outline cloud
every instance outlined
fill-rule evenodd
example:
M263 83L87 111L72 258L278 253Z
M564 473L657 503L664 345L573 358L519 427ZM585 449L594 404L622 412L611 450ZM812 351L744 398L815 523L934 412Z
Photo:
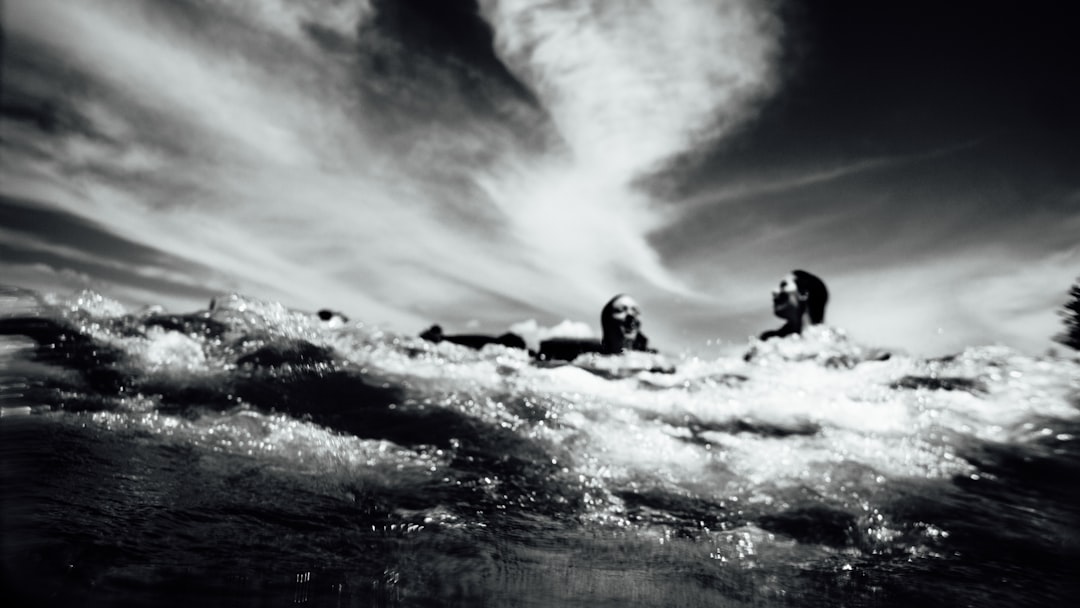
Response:
M271 0L235 0L220 8L216 2L199 2L200 8L204 10L214 9L235 11L238 16L258 24L264 28L277 31L289 38L302 38L305 26L318 25L346 38L355 35L356 25L372 11L371 4L366 0L309 0L302 2Z
M1018 345L1033 351L1039 351L1048 344L1048 340L1062 328L1061 318L1057 314L1067 297L1068 289L1076 279L1080 263L1080 246L1028 258L1012 255L981 256L983 272L963 287L958 297L965 313L986 329L985 333L1006 344Z
M1057 312L1080 264L1080 250L1074 247L1049 253L1027 254L1005 245L987 245L958 251L944 258L894 260L866 267L838 268L815 268L827 282L831 294L826 320L829 324L847 330L856 341L869 345L901 348L915 355L937 355L956 352L966 347L1000 343L1038 354L1050 345L1050 337L1061 328ZM778 325L769 308L767 289L773 285L763 279L753 283L742 277L730 288L740 294L727 302L715 315L722 334L736 340L745 332L739 327L723 327L724 319L733 320L748 316L758 331Z
M736 342L776 325L766 294L792 268L803 268L823 276L832 292L828 322L849 330L855 339L868 344L903 348L915 354L944 354L971 345L1002 343L1035 353L1044 350L1060 322L1054 309L1080 263L1074 235L1080 230L1080 215L1070 201L1076 190L1063 175L1045 169L1056 165L1012 139L1002 138L939 148L922 153L851 161L822 169L819 160L804 162L802 170L773 166L741 177L672 207L672 223L655 237L670 266L692 285L713 297L712 310L664 310L684 317L690 335L706 335Z
M901 264L875 272L843 275L829 284L839 294L830 316L839 324L850 329L855 335L872 344L900 345L920 354L954 352L966 346L997 343L1007 344L1032 352L1040 352L1050 344L1049 340L1061 325L1056 313L1080 260L1080 251L1075 250L1028 258L1007 249L987 248L931 264Z
M108 2L74 4L45 0L31 3L12 3L11 18L20 33L35 36L136 104L153 110L157 117L167 116L174 128L194 130L185 137L213 135L212 145L217 149L226 148L231 154L248 155L262 161L297 162L304 160L304 146L299 145L297 128L308 104L283 83L241 56L221 56L206 48L192 44L191 33L166 25L152 14L149 6L121 6ZM268 97L274 97L274 103L262 103ZM181 132L166 132L170 135L186 136Z
M927 161L939 161L948 156L969 151L979 145L982 140L972 140L911 154L881 156L840 161L795 169L787 168L773 168L761 175L748 174L735 179L728 179L715 186L708 187L704 192L677 202L672 208L669 221L674 222L692 215L705 208L743 202L761 197L779 196L824 186L878 172L884 173Z
M406 45L409 39L376 19L387 6L344 2L133 3L28 0L11 2L5 20L17 52L33 48L50 80L32 95L44 103L60 103L87 126L52 133L38 156L23 155L2 170L5 183L18 184L18 192L94 219L118 235L235 277L237 288L299 306L334 305L368 320L409 326L490 295L473 313L504 317L510 308L593 318L596 306L626 284L685 292L646 238L659 216L647 196L632 185L639 174L726 134L753 115L757 103L776 87L772 64L778 43L778 25L768 11L749 1L645 2L624 10L517 1L483 3L500 55L524 86L517 86L501 66L475 53L414 53ZM29 91L25 72L11 86Z
M489 0L481 3L495 28L497 48L507 64L533 88L549 110L577 162L599 172L622 176L645 170L700 143L723 135L752 115L758 102L777 86L774 64L778 50L779 24L768 4L730 0L720 2L696 0L644 1L618 5L540 0Z
M995 339L1035 349L1054 329L1054 299L1075 277L1078 192L1067 165L1039 140L993 136L918 154L805 156L818 142L797 141L793 153L774 163L759 151L729 165L721 154L674 191L690 191L683 200L657 200L639 185L739 132L780 85L777 63L783 35L774 3L745 0L641 0L616 4L542 0L481 0L479 16L462 4L275 0L152 2L17 0L5 4L5 97L2 192L85 218L118 239L154 250L155 256L120 259L96 241L0 234L4 244L49 263L114 278L130 296L171 298L190 286L241 291L298 307L342 309L355 318L408 330L479 320L479 331L499 331L517 319L537 318L536 332L565 318L594 322L600 306L615 292L632 291L647 309L647 332L660 347L718 339L738 341L775 324L766 295L780 275L799 265L822 275L836 294L828 318L865 342L937 352Z
M686 286L667 270L646 236L661 222L655 205L634 184L636 178L729 132L752 115L758 103L777 86L772 64L778 43L778 24L766 6L745 2L642 2L616 7L599 4L505 0L480 3L496 31L496 49L509 67L532 89L549 112L566 155L542 162L539 171L515 167L510 180L503 174L488 183L488 191L531 254L532 264L558 267L568 288L592 301L607 298L622 285L643 283L669 292L688 294Z

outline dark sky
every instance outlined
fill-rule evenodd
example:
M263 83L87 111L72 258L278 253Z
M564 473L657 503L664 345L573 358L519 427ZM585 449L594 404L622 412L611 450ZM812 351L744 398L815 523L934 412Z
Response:
M1061 130L1075 127L1076 82L1069 75L1069 65L1076 61L1078 44L1068 25L1072 22L1067 2L1040 2L1024 3L985 1L934 2L915 0L909 2L873 3L850 1L811 2L802 14L806 20L794 22L792 41L800 46L793 53L793 78L785 91L778 96L773 120L763 120L762 128L795 129L782 137L819 138L838 133L845 135L836 143L866 146L867 152L902 152L985 136L988 131L1015 129Z
M1080 64L1080 43L1071 26L1076 24L1070 3L1043 1L1023 4L992 1L929 2L925 1L878 3L836 0L825 2L787 3L784 60L785 84L754 123L720 149L706 166L706 173L722 180L725 171L740 171L767 163L794 161L810 155L841 158L909 154L994 138L1036 145L1046 156L1059 162L1049 169L1073 172L1076 167L1065 162L1077 151L1079 86L1074 75Z
M497 332L528 318L546 327L568 318L586 332L610 294L630 291L643 302L653 342L676 350L718 343L736 345L774 324L767 293L791 268L805 268L825 277L834 295L827 319L862 341L933 353L994 341L1030 350L1044 348L1059 323L1054 313L1080 269L1080 134L1076 22L1069 2L777 2L682 0L621 3L556 0L406 0L263 2L15 0L4 4L2 73L2 265L9 282L59 291L90 287L130 301L201 307L208 293L236 290L303 308L333 307L410 334L436 320L453 330Z

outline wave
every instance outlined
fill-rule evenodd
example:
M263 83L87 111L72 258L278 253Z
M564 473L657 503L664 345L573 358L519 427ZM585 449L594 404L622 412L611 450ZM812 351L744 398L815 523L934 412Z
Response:
M1051 550L1063 524L1052 514L1076 497L1045 482L1077 471L1079 364L1064 357L1032 357L1001 347L973 347L948 358L924 359L863 347L836 329L749 345L744 356L673 358L676 372L602 376L577 366L536 366L526 351L493 344L476 351L446 342L438 344L360 323L331 326L315 315L237 295L219 297L209 309L178 315L153 307L134 311L91 291L66 299L7 287L0 296L5 419L22 418L79 434L83 443L104 441L182 451L182 459L149 475L164 478L196 461L216 487L254 466L263 485L280 488L272 504L256 489L260 511L246 516L288 523L292 511L312 516L311 494L350 528L426 530L429 534L493 534L523 551L527 536L632 534L633 543L681 542L676 561L698 564L704 544L711 560L777 569L841 560L873 568L908 560L948 560L957 541L967 550L982 534L997 538L1007 532L986 493L1003 490L1007 503L1035 491L1038 516L1017 525L1031 533L1034 554ZM1048 478L1029 478L1023 491L1015 484L1033 469Z

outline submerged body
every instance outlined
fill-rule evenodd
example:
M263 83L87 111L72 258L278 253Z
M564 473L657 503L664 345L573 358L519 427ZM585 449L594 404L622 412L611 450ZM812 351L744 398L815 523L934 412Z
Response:
M498 336L494 336L479 334L469 334L445 335L440 325L433 325L420 334L421 339L435 343L448 342L475 349L480 349L485 346L494 344L512 348L527 349L524 339L516 334L508 332Z
M618 355L628 351L657 352L648 346L648 339L641 330L641 311L636 301L628 295L618 294L606 303L600 314L602 337L598 340L590 338L553 338L542 342L539 354L540 360L562 360L571 361L582 355Z
M640 372L671 373L675 371L675 365L649 346L647 337L641 330L641 311L636 301L628 295L620 294L615 296L605 304L600 314L602 333L601 339L553 338L541 342L537 357L540 362L570 362L574 365L607 378L619 378L631 376Z

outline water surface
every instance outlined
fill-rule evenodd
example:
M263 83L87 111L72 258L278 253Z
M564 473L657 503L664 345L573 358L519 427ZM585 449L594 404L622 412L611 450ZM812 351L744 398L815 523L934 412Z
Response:
M750 357L678 358L676 375L641 372L612 379L575 367L538 368L523 351L492 346L478 352L447 343L437 345L358 323L335 328L310 315L239 296L219 297L215 309L177 315L159 309L131 310L91 292L65 299L7 287L0 298L0 444L3 455L3 567L9 598L49 606L177 605L450 606L1041 606L1064 604L1076 595L1080 548L1079 363L1065 357L1033 357L1000 347L971 348L948 358L928 359L865 348L836 330L749 346Z

